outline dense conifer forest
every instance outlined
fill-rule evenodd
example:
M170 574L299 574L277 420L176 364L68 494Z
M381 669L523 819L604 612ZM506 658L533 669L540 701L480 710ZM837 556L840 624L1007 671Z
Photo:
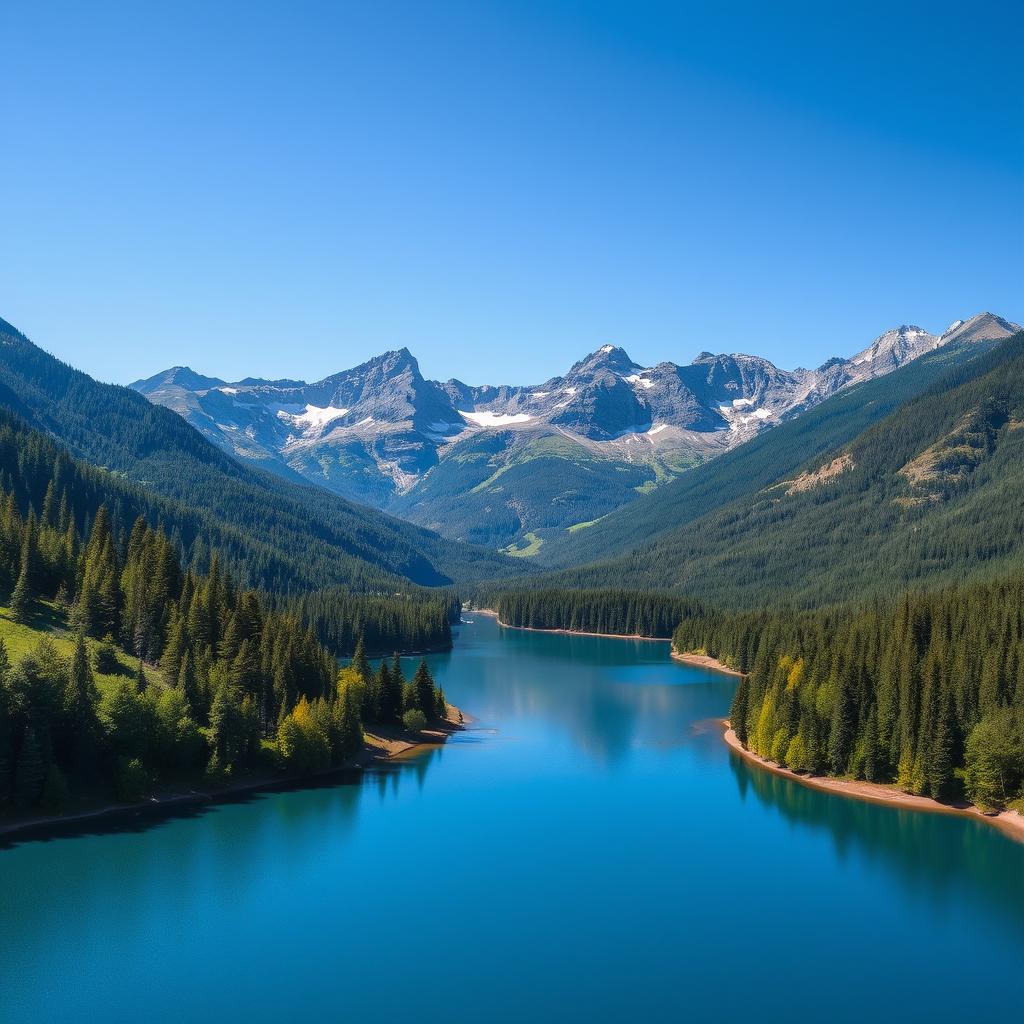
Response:
M458 621L462 602L456 592L448 590L433 591L416 588L390 596L354 594L339 587L302 595L283 604L314 629L319 640L340 655L351 656L360 638L370 654L390 654L396 650L417 653L450 649L452 642L451 624Z
M380 653L447 649L451 642L449 616L455 597L451 590L427 590L399 580L385 581L364 575L356 592L336 587L317 593L308 592L314 577L298 570L292 560L246 531L211 518L202 509L160 497L119 477L72 458L65 449L0 408L0 488L14 497L16 507L23 512L50 508L54 494L60 494L69 520L85 536L100 505L106 506L115 546L123 550L133 523L139 518L160 525L186 565L198 574L208 571L214 550L224 571L243 586L258 589L269 595L274 608L289 611L314 627L321 642L339 655L352 655L358 636L364 635L370 650ZM317 563L316 542L310 541L311 561ZM384 591L375 595L369 587L384 587Z
M698 614L682 620L674 634L675 649L709 654L746 673L737 688L730 717L739 740L755 753L794 770L892 783L909 792L950 800L965 797L985 810L999 810L1024 797L1024 576L907 595L895 600L822 610L754 612L734 615Z
M570 631L669 639L679 621L699 612L701 605L679 596L638 591L588 591L542 590L506 592L497 597L497 611L500 621L508 625L539 629L557 629Z
M38 506L13 489L0 496L0 593L8 595L7 613L0 613L0 814L62 809L112 797L129 802L182 778L220 784L239 773L308 772L342 764L363 749L363 724L418 730L447 713L444 701L424 663L408 684L397 661L373 672L358 641L352 666L338 672L334 655L294 610L276 611L261 593L241 587L223 570L216 550L205 573L181 565L177 544L139 516L122 543L106 505L82 505L81 479L59 471L47 483ZM408 600L398 599L394 608L379 598L369 610L351 602L346 609L382 630L403 628ZM15 659L2 638L35 641ZM38 445L23 450L27 465Z

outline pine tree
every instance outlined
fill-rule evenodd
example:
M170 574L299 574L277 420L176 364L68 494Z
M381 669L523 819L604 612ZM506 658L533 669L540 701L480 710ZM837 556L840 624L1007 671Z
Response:
M28 576L23 563L10 600L10 609L13 620L18 623L24 623L28 620L30 602L32 597L28 582Z
M101 727L98 714L99 695L92 672L83 633L78 633L69 668L64 704L71 754L70 760L79 776L89 774L92 770L101 732Z
M341 697L340 731L344 750L349 756L361 749L364 741L362 727L359 719L357 706L350 690L346 690Z
M404 690L406 683L402 668L400 656L396 651L392 659L390 671L393 682L397 689L404 694Z
M421 660L413 679L413 686L415 693L415 706L430 720L436 716L436 703L434 693L434 681L425 660Z
M372 669L366 656L364 638L360 633L356 646L351 666L363 684L368 684L373 677Z
M847 771L854 742L854 713L848 690L848 679L844 676L834 680L835 694L828 743L828 757L830 769L833 774L840 775Z
M183 659L189 646L188 640L186 619L179 612L176 604L172 608L166 643L160 658L160 666L165 678L172 681L178 680Z
M43 753L35 728L29 723L24 731L15 769L14 790L15 805L20 810L26 810L35 805L41 794L48 767L44 760Z
M378 674L379 703L381 720L390 723L399 723L403 712L402 702L403 704L402 684L400 680L396 679L394 673L389 668L386 661L382 661Z
M180 664L179 672L177 678L177 687L181 692L190 716L195 721L199 721L199 695L193 653L186 648Z
M217 689L210 710L210 720L209 739L212 750L211 767L221 770L231 770L244 754L246 742L246 724L239 692L230 682L223 684Z
M934 738L931 745L928 772L928 793L934 799L939 798L949 787L953 780L953 752L954 740L951 704L948 694L944 694L940 700Z
M749 683L747 677L743 674L738 682L730 711L730 725L740 743L746 745L748 737L747 716Z
M19 562L19 574L10 601L10 607L12 616L16 622L23 623L27 620L35 595L37 551L37 538L34 519L31 515L24 531Z
M867 721L864 736L864 752L863 775L869 781L878 781L881 777L881 754L879 743L877 720L878 715L876 706L872 705Z

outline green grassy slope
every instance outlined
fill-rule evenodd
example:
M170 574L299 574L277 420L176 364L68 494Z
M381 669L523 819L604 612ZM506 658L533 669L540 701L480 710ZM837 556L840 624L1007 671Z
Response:
M52 601L37 601L27 622L21 623L15 622L8 607L0 605L0 635L12 664L19 662L24 656L34 651L43 638L48 639L61 657L71 659L77 634L68 626L66 615ZM94 677L102 695L125 677L134 677L138 667L138 658L114 645L120 668L116 673L102 673L94 669ZM142 668L150 685L164 685L163 676L158 666L146 665ZM92 662L101 642L87 637L86 644Z

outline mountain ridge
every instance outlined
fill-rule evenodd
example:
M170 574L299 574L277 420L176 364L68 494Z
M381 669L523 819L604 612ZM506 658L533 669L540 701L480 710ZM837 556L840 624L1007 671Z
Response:
M282 592L344 586L351 589L392 592L406 584L441 586L518 570L498 553L456 544L418 526L352 503L302 479L290 481L238 460L202 436L185 419L126 387L101 383L45 352L6 321L0 321L0 403L34 430L57 441L71 456L178 504L200 512L209 530L228 536L244 533L237 546L247 552L238 578Z
M626 543L561 551L563 568L529 578L528 588L641 588L679 593L726 608L755 609L780 601L806 607L883 597L895 589L987 578L1020 570L1024 470L1024 331L979 349L969 338L937 349L893 373L836 396L817 409L667 487L638 511L637 520L660 505L659 514ZM864 397L882 406L880 417L868 416ZM626 514L609 517L609 529ZM750 473L752 460L763 475Z
M932 350L955 341L992 340L1012 334L1016 324L982 312L936 335L909 324L888 330L851 358L834 357L813 370L785 370L756 355L701 352L691 364L666 361L643 368L622 347L606 344L578 360L564 373L535 386L468 385L455 378L442 382L424 379L415 356L405 347L392 350L314 382L247 379L228 384L178 367L130 385L154 402L172 408L221 448L291 479L306 479L351 500L368 503L453 538L512 550L521 537L538 529L569 529L607 514L698 465L817 405L841 389L887 373Z

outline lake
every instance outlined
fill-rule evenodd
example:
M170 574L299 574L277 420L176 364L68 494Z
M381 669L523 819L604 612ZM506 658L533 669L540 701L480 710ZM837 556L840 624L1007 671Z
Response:
M429 659L448 697L476 719L445 746L343 783L275 793L41 841L32 839L0 849L0 1017L5 1021L349 1020L490 1021L758 1020L1011 1020L1024 964L1024 847L978 821L858 803L750 768L726 748L714 721L727 713L734 680L670 661L668 644L503 630L489 617L468 615L452 653Z

